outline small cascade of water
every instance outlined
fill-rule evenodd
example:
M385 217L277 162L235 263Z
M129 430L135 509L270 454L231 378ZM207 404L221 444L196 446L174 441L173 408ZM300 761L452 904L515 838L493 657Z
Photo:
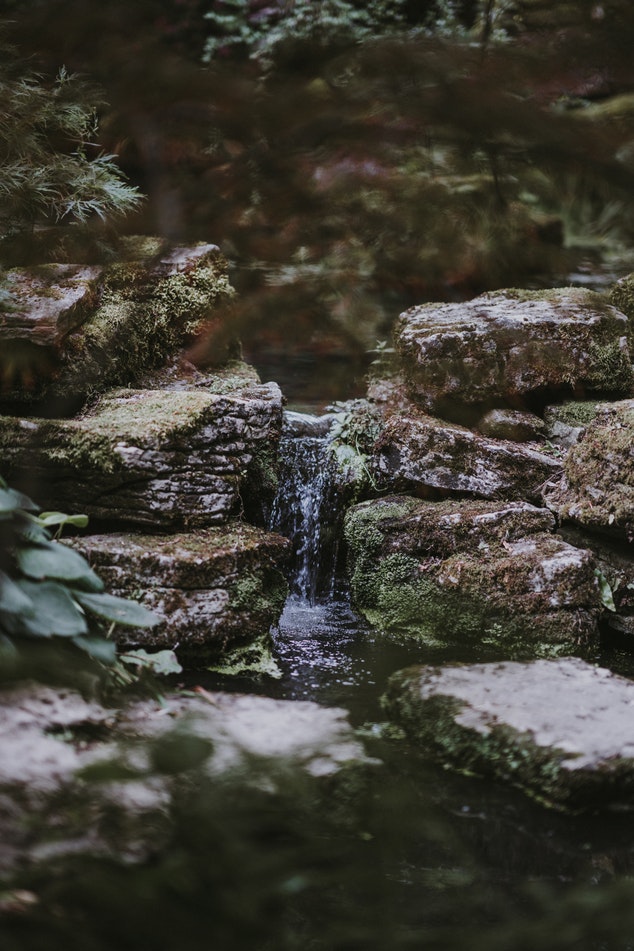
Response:
M337 492L328 445L328 434L334 417L326 415L320 417L286 411L280 449L279 489L271 513L270 528L291 539L293 544L293 564L290 580L291 593L309 604L315 604L319 599L332 596L334 589L339 539Z

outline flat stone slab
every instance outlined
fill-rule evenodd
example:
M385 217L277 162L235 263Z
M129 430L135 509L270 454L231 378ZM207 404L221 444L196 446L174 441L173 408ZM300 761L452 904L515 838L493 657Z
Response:
M544 500L563 521L571 521L586 528L632 543L634 539L634 399L608 404L602 404L594 420L588 424L565 458L563 477L553 482L544 493Z
M190 390L114 390L103 396L87 414L66 421L0 417L0 447L3 459L3 475L14 484L29 486L43 508L74 511L80 510L92 517L156 530L201 527L223 523L242 510L241 493L247 489L250 474L262 456L268 457L276 448L282 421L282 396L277 384L249 385L245 393L219 394L202 387ZM273 488L260 484L261 494Z
M69 332L81 324L98 301L96 284L104 269L99 266L85 266L66 264L46 264L38 267L8 270L4 278L4 286L11 295L12 309L0 312L0 346L17 339L24 340L39 346L57 346Z
M428 502L400 495L361 503L348 511L345 524L353 600L370 622L392 637L418 640L429 647L484 645L492 655L502 658L550 657L583 651L596 642L598 620L602 607L594 556L590 551L574 547L551 533L555 525L548 510L519 502L497 503L478 501Z
M575 658L518 663L485 664L439 668L414 666L392 676L385 698L386 711L412 737L448 765L459 770L492 776L520 787L548 803L573 810L614 808L632 810L634 803L634 682Z
M410 394L426 411L444 415L456 404L506 405L516 407L530 397L548 393L564 397L578 391L630 395L634 380L626 336L627 317L597 294L589 290L568 288L532 291L510 289L487 293L465 303L428 304L413 308L400 316L395 332L395 341L405 372Z
M121 709L108 708L69 689L56 689L33 684L24 684L0 691L0 877L48 860L70 854L105 855L128 862L145 861L170 837L170 811L176 794L195 777L198 789L208 781L211 795L216 781L235 781L242 792L250 784L274 796L293 770L310 778L313 793L322 789L332 807L333 784L352 770L368 768L373 763L351 729L345 709L323 707L313 702L276 700L267 697L203 692L197 697L169 694L159 701L136 701ZM79 775L86 767L94 770L90 782Z
M187 534L165 535L143 535L115 534L86 536L73 540L73 546L83 554L105 583L109 592L124 597L134 597L163 619L161 624L148 629L118 628L119 645L156 649L175 648L180 660L198 654L217 655L237 644L249 643L266 634L281 615L288 590L281 568L285 562L290 544L287 539L241 522L234 522L220 528L210 528Z
M561 460L526 445L486 437L461 426L418 413L404 411L386 416L374 452L373 461L380 484L390 491L435 491L447 494L479 497L489 499L541 500L541 486L561 472Z
M128 254L115 263L91 266L49 264L30 269L16 268L7 273L7 289L13 294L17 308L0 316L0 346L9 353L11 368L19 356L19 372L6 375L2 401L9 408L57 400L78 402L113 387L134 385L142 373L160 366L205 327L217 308L231 299L234 292L228 281L226 262L215 245L204 244L168 249L155 238L127 239ZM225 337L224 351L213 354L217 363L227 362L232 345ZM43 358L42 348L46 348L46 363ZM11 353L19 345L16 357Z

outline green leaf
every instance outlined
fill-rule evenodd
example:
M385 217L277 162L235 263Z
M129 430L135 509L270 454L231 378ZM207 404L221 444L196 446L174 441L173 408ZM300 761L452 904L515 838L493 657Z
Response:
M615 612L616 608L613 596L613 591L604 575L599 569L595 569L595 575L597 578L600 597L603 604L609 611Z
M43 527L38 518L29 513L21 511L14 516L14 522L15 532L18 538L29 543L45 543L51 540L51 534Z
M85 616L73 599L67 588L53 581L44 581L38 582L22 580L15 583L32 602L34 612L33 616L22 615L17 619L17 632L36 637L49 637L53 636L74 637L88 632Z
M72 639L73 643L93 658L99 662L110 666L116 662L117 656L116 646L114 642L101 637L89 637L79 636Z
M138 602L107 594L90 594L74 590L73 594L82 606L92 613L118 624L135 627L151 627L160 623L162 619Z
M71 525L82 529L88 525L88 516L84 514L77 514L69 515L59 512L44 512L39 515L39 522L45 527Z
M143 648L138 650L128 651L120 656L120 660L124 663L140 668L149 669L156 675L165 676L181 672L182 668L176 657L175 653L170 650L165 650L152 653L148 653Z
M34 606L32 601L21 589L16 583L5 574L0 572L0 611L6 612L12 614L18 614L33 615L34 611Z
M0 488L0 513L9 513L17 511L21 509L29 511L36 511L39 509L32 500L25 495L13 489L7 488Z
M52 578L79 584L91 591L102 591L104 586L98 576L93 572L85 558L77 552L58 542L50 541L31 546L19 548L16 552L16 561L21 571L30 578L37 579Z

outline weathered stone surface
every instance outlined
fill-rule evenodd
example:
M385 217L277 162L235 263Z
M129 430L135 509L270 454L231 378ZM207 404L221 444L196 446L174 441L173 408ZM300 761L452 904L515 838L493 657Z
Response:
M504 290L485 294L466 303L428 304L413 308L401 315L395 331L396 345L402 361L411 395L426 411L455 418L456 407L476 404L517 406L532 397L543 398L544 394L567 396L582 391L630 395L634 379L626 337L627 318L595 292L582 289L553 289L545 291Z
M570 520L580 525L630 542L634 541L634 400L627 400L602 406L595 420L588 425L576 445L571 448L565 459L563 477L553 482L544 493L544 501L563 520Z
M37 267L9 270L4 277L5 288L11 295L11 310L0 312L0 346L6 346L7 341L26 340L40 346L58 346L65 336L84 321L97 299L96 283L103 270L100 266L83 266L67 264L50 264Z
M384 702L389 714L416 740L453 768L491 775L514 784L548 802L568 808L634 808L634 682L572 657L553 661L472 665L441 668L413 667L392 676Z
M560 472L561 464L557 459L524 445L489 439L463 427L420 414L402 412L385 418L375 452L374 462L380 484L394 491L439 491L446 494L477 496L488 499L518 499L539 500L542 484Z
M249 385L246 391L221 396L201 386L193 390L115 390L103 396L89 412L72 420L29 420L0 416L0 446L3 458L3 473L12 483L27 486L43 507L85 512L94 517L157 529L219 525L241 510L241 492L246 489L253 468L276 452L282 420L281 392L275 384ZM274 485L263 485L260 477L260 493L272 492Z
M287 539L240 522L235 522L221 528L200 530L192 534L162 535L93 535L75 539L73 544L88 560L105 583L109 592L126 597L135 597L164 620L152 629L118 628L120 645L150 648L175 648L180 659L202 653L207 657L219 654L234 645L249 642L266 633L279 618L287 595L287 586L280 568L284 564L289 546Z
M555 526L549 512L521 502L497 503L474 501L432 503L397 495L362 503L348 511L345 527L350 556L352 594L356 605L372 623L394 638L413 637L430 646L484 644L499 657L558 656L587 649L595 641L601 602L593 555L548 534Z
M217 305L230 299L234 292L227 280L226 263L215 245L203 244L166 250L161 243L149 238L129 248L132 258L95 268L64 265L44 265L34 270L16 269L9 274L22 295L18 314L9 313L0 325L0 340L15 336L15 321L18 316L28 328L28 345L55 344L55 363L45 369L38 355L20 352L21 369L5 382L2 400L6 406L45 400L68 399L80 400L113 386L134 384L142 372L160 365L206 324ZM219 364L233 355L226 352L217 356ZM57 315L58 304L66 298L65 309ZM81 309L73 299L83 293ZM58 287L58 274L68 275ZM35 315L25 324L27 314ZM38 274L37 286L32 274Z
M372 763L353 733L344 710L305 702L282 701L264 697L201 692L200 698L168 695L160 701L138 701L117 710L86 701L74 691L26 684L0 692L0 878L40 862L73 854L107 855L128 861L145 860L165 842L170 832L170 811L178 792L194 773L199 787L207 781L213 796L213 783L234 776L243 790L246 783L264 784L272 796L280 779L279 765L282 761L286 780L290 768L325 784L324 794L332 793L331 783L351 769L366 768ZM88 783L77 774L88 767L101 769Z
M493 409L488 412L478 421L477 428L483 435L498 439L511 440L517 442L537 441L543 438L545 429L544 421L534 414L517 410L501 409Z

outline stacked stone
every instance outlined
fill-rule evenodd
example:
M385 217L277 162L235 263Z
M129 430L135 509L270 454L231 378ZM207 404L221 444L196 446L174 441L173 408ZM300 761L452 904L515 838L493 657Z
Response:
M450 765L508 779L549 802L569 808L596 808L598 804L632 808L634 731L630 721L632 683L586 662L597 654L600 630L614 629L627 638L634 634L634 566L630 547L634 537L634 383L631 351L630 303L632 281L624 281L608 298L588 290L500 291L464 303L423 305L402 314L395 330L395 361L388 376L372 383L364 412L372 414L379 435L364 446L374 494L383 494L350 508L346 520L352 592L357 606L376 627L395 639L417 639L427 664L394 674L385 699L386 711L417 742ZM452 667L427 666L449 656ZM461 660L479 662L455 667L456 651Z
M3 477L31 494L44 509L86 513L105 532L73 541L99 569L113 593L139 599L164 619L152 632L125 631L137 644L198 650L213 654L266 633L282 611L286 587L280 568L288 542L242 520L245 512L260 521L275 488L274 467L282 420L282 396L276 384L261 384L252 369L220 352L214 373L202 373L173 357L211 317L216 306L232 297L224 263L214 245L168 250L151 238L129 246L129 260L95 267L47 266L8 273L18 306L2 318L0 338L20 363L5 357L4 416L0 417ZM38 375L37 386L29 386L28 367L50 369ZM59 408L70 410L70 415L43 418Z

